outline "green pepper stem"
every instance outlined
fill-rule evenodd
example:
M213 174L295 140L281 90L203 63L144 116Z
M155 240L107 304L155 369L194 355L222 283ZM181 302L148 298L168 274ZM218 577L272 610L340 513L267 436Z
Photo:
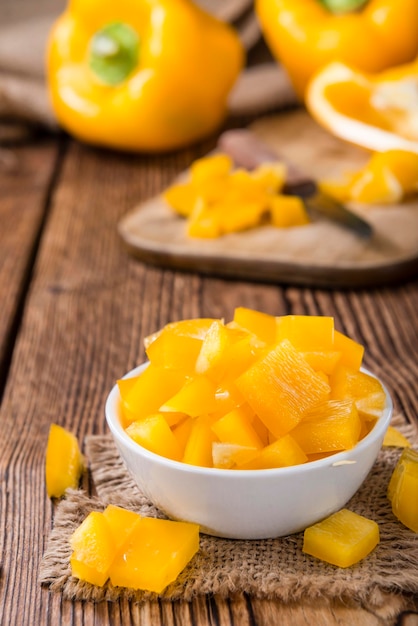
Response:
M364 5L369 1L367 0L319 0L331 13L340 14L344 13L353 12L362 9Z
M129 25L121 22L113 22L106 25L94 35L90 43L89 54L89 65L92 72L99 80L105 84L115 86L121 83L128 77L138 64L139 54L139 37L135 30Z
M104 34L100 34L94 38L92 43L91 50L93 55L103 58L108 58L115 57L120 51L120 46L116 39Z

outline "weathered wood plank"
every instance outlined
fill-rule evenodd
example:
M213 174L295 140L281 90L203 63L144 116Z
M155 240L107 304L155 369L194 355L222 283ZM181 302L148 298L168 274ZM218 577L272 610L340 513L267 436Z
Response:
M189 151L162 158L122 156L71 144L54 193L33 274L0 414L2 449L0 457L1 486L0 515L2 567L0 581L0 614L4 624L62 624L90 626L94 624L136 624L150 626L253 626L355 623L371 626L384 623L381 616L343 607L284 606L268 600L200 598L190 603L132 605L122 602L109 605L65 601L38 586L37 572L53 518L53 508L44 490L44 453L50 422L56 422L72 430L82 440L85 434L106 432L103 406L107 393L116 378L144 359L143 338L170 320L199 316L230 316L236 305L258 308L274 314L303 313L335 315L338 326L366 344L369 367L387 376L398 407L412 419L416 401L412 375L417 347L417 327L409 317L418 305L418 285L411 284L391 290L345 294L221 280L159 270L139 264L125 253L115 230L118 219L131 207L163 187L192 159ZM9 254L18 259L15 247Z
M49 184L54 174L57 158L57 147L51 142L34 148L21 146L11 149L3 149L3 157L0 161L0 331L0 399L4 384L8 361L13 344L20 309L37 244L38 237L45 215Z

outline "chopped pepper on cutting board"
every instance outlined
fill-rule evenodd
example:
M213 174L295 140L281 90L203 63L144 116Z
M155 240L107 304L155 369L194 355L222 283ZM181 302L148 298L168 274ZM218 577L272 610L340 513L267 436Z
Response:
M226 114L227 97L243 65L244 55L240 40L232 27L210 15L188 0L121 0L115 3L108 0L70 0L67 8L55 24L50 34L47 61L49 91L54 111L61 125L74 136L89 143L127 150L156 152L179 148L210 134L221 124Z
M309 79L320 69L332 61L338 60L352 65L360 70L368 72L377 72L393 66L411 61L418 52L418 3L414 0L370 0L355 11L334 14L324 4L330 7L333 3L317 0L256 0L256 11L267 42L273 54L285 67L298 94L302 97ZM349 2L341 3L349 8Z

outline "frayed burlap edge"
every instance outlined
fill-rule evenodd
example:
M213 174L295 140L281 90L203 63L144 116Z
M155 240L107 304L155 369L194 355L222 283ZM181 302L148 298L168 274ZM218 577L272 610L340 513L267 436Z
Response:
M227 598L241 592L260 598L274 598L286 603L302 601L330 602L336 600L380 611L387 617L407 608L408 599L399 594L418 594L418 536L401 525L393 516L386 494L387 484L400 453L399 449L385 448L381 452L366 481L346 507L378 522L381 536L380 544L372 554L355 566L345 569L337 568L302 554L303 532L283 538L255 541L236 541L201 535L199 551L178 578L158 597L164 600L189 600L201 594L217 594ZM109 502L133 510L143 515L164 517L139 490L127 472L110 436L89 436L86 441L86 452L98 497L90 497L82 491L68 491L65 498L57 506L53 530L41 565L40 580L53 591L59 591L68 599L100 601L114 601L122 598L138 602L157 598L156 594L115 587L108 583L100 588L72 578L69 563L71 551L69 540L72 533L91 510L102 510ZM416 436L416 430L398 419L393 421L412 442Z

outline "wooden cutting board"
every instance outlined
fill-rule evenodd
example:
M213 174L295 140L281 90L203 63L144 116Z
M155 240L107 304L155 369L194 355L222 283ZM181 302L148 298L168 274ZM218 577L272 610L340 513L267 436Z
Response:
M336 288L355 288L381 285L418 277L418 198L392 206L370 206L350 204L351 208L367 219L374 228L374 236L367 241L348 230L330 221L320 219L302 227L283 229L266 226L210 240L189 238L186 234L185 221L171 212L161 197L157 196L134 208L119 224L119 233L130 251L143 261L160 266L232 278ZM260 119L250 128L272 148L280 152L314 178L339 178L342 174L360 168L368 159L367 153L332 136L320 127L302 110Z

